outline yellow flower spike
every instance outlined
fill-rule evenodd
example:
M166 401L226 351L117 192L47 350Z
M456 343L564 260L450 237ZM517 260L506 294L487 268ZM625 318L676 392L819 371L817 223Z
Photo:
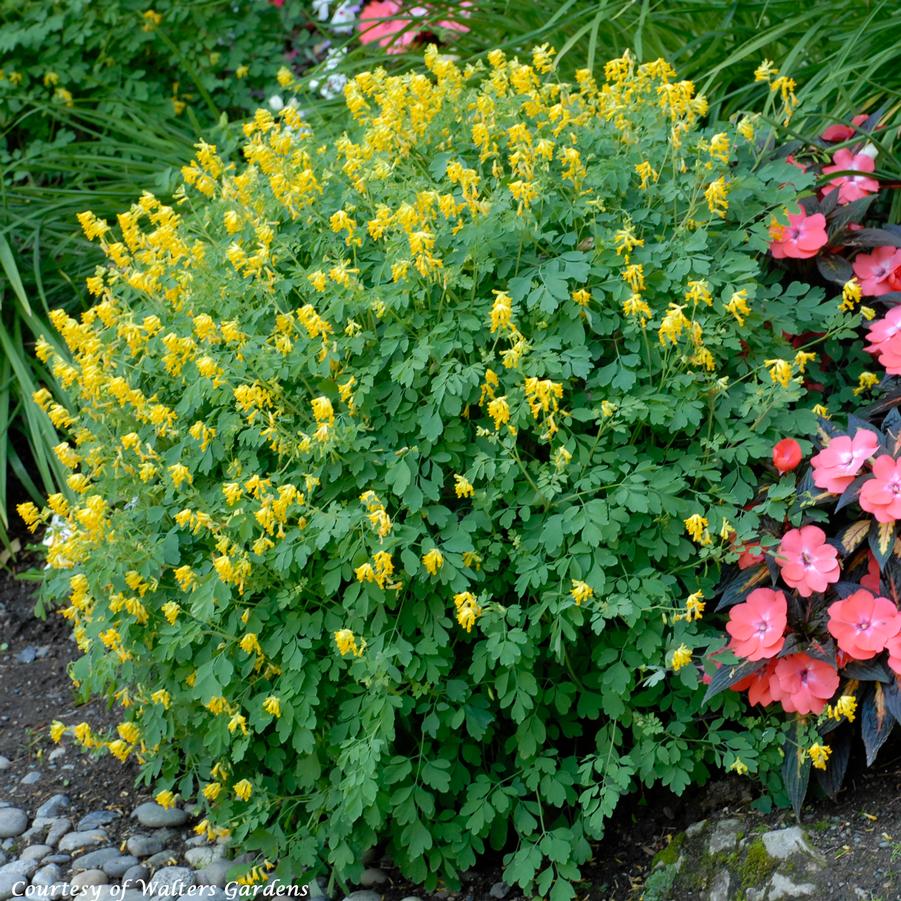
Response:
M593 588L585 582L577 580L572 580L572 587L570 593L576 605L581 605L583 601L590 599L594 596Z
M454 474L455 486L455 493L458 498L471 498L474 493L474 486L463 476L459 474Z
M839 305L839 309L844 312L853 312L862 299L862 293L861 286L856 277L853 277L844 283L842 290L842 300Z
M437 548L433 548L423 555L421 559L424 566L431 576L436 575L443 565L444 559L442 554Z
M222 784L218 782L213 782L208 784L203 788L202 792L205 798L210 801L215 801L218 797L222 789Z
M334 633L334 637L336 644L341 656L345 656L348 652L358 657L362 656L366 643L363 639L358 646L354 633L348 629L342 629Z
M739 775L747 775L749 771L748 766L738 757L737 757L730 766L729 769Z
M163 790L156 795L155 798L156 802L165 809L172 809L175 805L175 796L171 790Z
M458 623L468 632L470 633L476 621L483 611L476 598L471 592L465 592L457 593L454 597L454 602L457 612L457 617Z
M67 730L67 728L62 722L55 720L50 724L49 731L49 735L52 741L58 744Z
M807 753L811 760L814 768L822 770L826 770L828 761L832 752L831 748L827 745L823 745L816 743L807 749Z
M740 328L745 325L746 317L750 315L751 311L748 301L748 293L746 289L742 289L733 293L729 301L725 306L725 310L735 318Z
M268 696L264 701L262 706L265 712L276 718L281 717L281 707L279 698L274 696Z
M258 640L258 637L256 633L247 633L239 640L239 646L245 653L262 655L263 652Z
M671 660L671 667L673 672L677 672L692 661L692 653L683 642L673 653Z
M248 801L253 793L253 786L247 779L243 779L233 785L233 790L236 797L243 801Z
M712 541L708 531L709 524L708 519L696 513L684 520L684 525L688 534L694 542L700 545L709 545Z

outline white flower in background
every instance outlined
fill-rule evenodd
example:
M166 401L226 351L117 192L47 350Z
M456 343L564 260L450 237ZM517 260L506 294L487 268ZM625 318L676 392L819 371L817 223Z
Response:
M281 111L284 107L284 102L280 95L273 95L268 99L268 104L270 108L273 112L277 112Z
M346 0L338 6L331 18L331 24L336 32L340 34L348 34L353 31L355 23L360 6L359 2L350 2Z
M343 92L347 79L343 74L333 71L340 65L347 53L347 47L331 48L321 66L322 72L333 72L325 80L324 85L321 79L317 78L309 80L309 86L312 91L320 89L320 95L329 100L339 95Z
M42 543L49 548L53 547L55 544L66 541L73 534L71 529L64 519L54 514L42 539ZM66 567L72 565L70 561L59 559L56 565L59 567ZM44 569L50 569L50 563L44 564Z
M320 21L324 21L328 19L331 5L331 0L313 0L312 4L313 10Z

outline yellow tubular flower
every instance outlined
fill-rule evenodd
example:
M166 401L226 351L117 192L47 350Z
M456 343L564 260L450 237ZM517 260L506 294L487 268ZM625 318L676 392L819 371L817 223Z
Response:
M422 556L422 562L429 574L434 577L443 565L444 559L442 554L437 548L433 548Z
M242 779L233 786L234 795L243 801L248 801L252 795L253 787L251 783L246 779Z
M672 654L671 665L673 671L677 672L682 668L690 663L692 659L692 654L685 644L681 644Z
M806 751L811 760L814 768L822 770L826 770L828 761L832 753L831 748L827 745L822 745L816 742Z
M155 797L156 802L165 809L172 809L175 805L175 796L171 790L165 790L158 793Z

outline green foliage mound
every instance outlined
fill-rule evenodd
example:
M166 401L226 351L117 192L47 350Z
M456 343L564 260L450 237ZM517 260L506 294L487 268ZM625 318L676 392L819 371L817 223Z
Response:
M638 66L629 54L607 64L601 85L585 70L569 85L550 78L550 50L537 48L531 65L492 52L489 65L463 69L429 51L426 70L398 77L363 72L347 87L348 130L324 146L290 107L277 118L262 110L246 126L245 166L201 145L173 209L146 195L112 227L86 212L81 224L111 259L87 284L98 303L79 321L55 315L72 361L38 347L71 400L56 406L46 391L35 398L72 438L57 451L71 471L68 492L22 512L33 525L56 514L50 592L69 592L68 615L85 655L72 669L85 691L110 693L125 707L118 737L75 728L81 742L140 759L146 779L163 791L204 798L208 834L222 829L295 875L328 865L342 878L358 875L362 851L381 842L406 875L429 886L455 877L490 847L506 852L506 879L557 899L572 898L579 867L624 793L658 783L680 792L715 763L766 770L779 754L758 756L762 726L747 734L734 694L702 710L699 669L690 659L722 638L700 618L720 560L749 535L732 527L758 481L751 468L781 436L813 425L813 414L795 409L806 359L783 335L837 328L841 314L814 289L770 283L760 274L771 214L791 202L807 178L792 166L760 157L751 116L733 126L702 127L706 102L663 61Z

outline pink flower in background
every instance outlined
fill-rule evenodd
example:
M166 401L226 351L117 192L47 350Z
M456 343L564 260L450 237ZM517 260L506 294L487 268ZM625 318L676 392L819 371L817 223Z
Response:
M764 561L765 557L762 547L758 544L749 542L743 546L737 563L740 570L744 570L756 565Z
M838 552L836 548L826 543L826 536L822 529L816 526L809 525L787 531L780 542L777 558L783 580L803 597L809 597L815 592L823 592L829 584L839 581L840 569L837 558Z
M784 474L793 470L798 466L802 459L802 451L800 446L796 440L791 438L785 438L776 443L773 448L772 457L774 465L777 470L780 474Z
M834 494L841 494L851 483L857 475L868 458L876 454L878 447L878 438L874 432L864 429L858 429L853 437L845 435L832 438L827 446L812 458L813 480L816 486Z
M770 235L773 240L769 247L774 258L779 259L789 258L802 259L814 257L817 253L828 241L825 216L820 213L809 215L802 209L799 213L788 213L789 226L773 223L770 229Z
M838 688L840 680L837 671L829 664L803 653L783 657L776 662L770 688L774 700L780 701L785 711L804 714L811 713L821 713Z
M896 636L888 641L886 645L888 652L888 664L895 674L901 677L901 631Z
M774 657L784 646L784 633L787 622L787 602L783 592L759 587L750 593L746 601L731 608L726 630L732 637L729 646L738 656L753 661Z
M823 167L823 173L828 174L834 172L853 171L861 174L839 176L832 180L824 190L825 195L838 188L839 192L839 203L846 204L879 191L879 182L875 179L868 177L867 173L872 173L875 168L875 161L870 155L863 153L854 154L851 150L844 148L837 151L833 157L834 165Z
M893 307L884 318L874 323L870 327L867 334L867 338L871 343L865 347L866 351L876 356L878 361L886 370L887 374L894 375L901 374L901 307Z
M861 588L843 600L834 603L828 608L829 618L827 628L842 650L857 660L868 660L883 650L888 642L901 631L901 614L893 602L886 597L876 597L869 591Z
M861 286L861 293L867 296L881 296L892 291L901 290L901 248L883 246L876 248L871 254L858 254L853 263L853 268L855 275Z
M857 134L857 129L848 125L840 124L834 124L827 127L820 136L822 140L832 143L837 143L849 140ZM858 127L867 121L869 115L865 114L856 115L852 120L852 125Z
M872 551L867 549L868 559L867 573L859 580L862 587L877 595L881 590L881 573L878 561Z
M413 19L425 15L426 11L423 7L413 7L406 10L398 0L372 0L362 8L357 24L359 39L363 44L377 43L389 53L400 53L416 39L418 33L413 24Z
M867 480L862 486L859 501L860 507L867 512L872 513L878 522L891 523L901 518L901 461L897 461L887 454L883 454L876 459L872 467L874 478Z

